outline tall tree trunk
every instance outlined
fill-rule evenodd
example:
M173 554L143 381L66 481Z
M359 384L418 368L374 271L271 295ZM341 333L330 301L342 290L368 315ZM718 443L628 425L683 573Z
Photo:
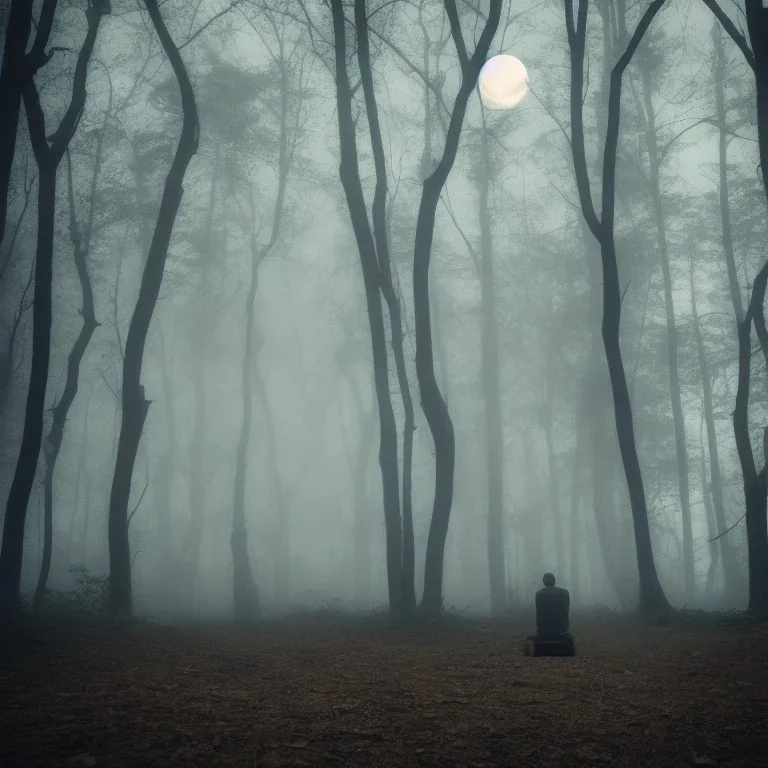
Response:
M705 420L704 412L702 412L700 424L700 448L701 452L700 465L700 478L704 510L707 524L708 536L710 540L714 539L719 535L713 507L713 499L707 479L705 448L703 438L703 428ZM706 596L710 601L714 597L717 572L719 550L716 543L712 541L709 553L709 563L707 574L705 592Z
M555 361L555 339L553 322L551 332L551 337L546 377L545 392L546 404L543 415L543 423L547 455L548 471L549 511L552 522L555 544L556 566L559 570L564 570L566 565L565 544L560 504L559 477L557 467L554 436L555 402L555 384L554 379L556 370Z
M583 381L580 408L584 413L584 435L587 441L592 495L592 507L603 569L617 598L623 606L629 605L633 598L624 588L625 581L621 573L623 564L617 552L615 544L617 534L613 522L614 509L612 491L612 479L617 471L612 440L609 444L610 417L610 378L606 376L607 367L599 333L602 311L602 288L600 276L600 255L599 250L586 224L582 222L581 231L590 277L590 325L593 329L590 340L589 366Z
M253 364L254 331L253 326L255 298L258 286L258 274L260 263L260 256L253 234L252 261L249 289L246 301L245 323L245 339L242 369L242 386L243 412L235 464L235 469L231 547L233 567L233 604L235 620L241 622L251 622L257 619L260 613L259 594L253 577L247 545L247 532L245 510L245 489L247 458L251 427L252 413L252 389L251 376Z
M108 9L104 0L99 0L87 8L86 15L88 29L76 62L70 103L57 129L49 139L46 134L45 119L34 80L37 69L45 62L44 58L26 60L27 73L23 83L23 95L28 122L30 139L39 169L38 196L38 233L36 250L31 365L22 442L7 502L0 559L0 614L6 606L10 610L18 602L23 554L24 532L28 504L35 478L44 424L44 413L50 356L52 311L53 243L55 222L56 176L59 164L75 132L85 104L87 72L103 13Z
M352 93L346 63L346 36L343 0L331 0L334 35L337 112L341 159L340 174L358 249L366 297L373 357L374 377L380 424L380 440L379 461L381 469L386 537L387 576L390 614L394 617L400 617L402 612L402 533L399 497L400 490L397 451L397 431L390 391L385 330L380 290L379 268L374 240L368 220L361 183L352 107Z
M690 258L690 284L692 321L703 393L703 417L705 421L709 454L710 476L710 486L702 488L705 495L711 493L711 501L717 527L721 532L727 529L724 500L723 486L714 416L712 385L700 325L698 312L693 258ZM743 579L735 553L727 536L720 536L717 541L723 565L723 571L726 589L733 594L739 594L743 588Z
M355 595L358 604L369 606L371 598L371 568L370 561L371 519L369 507L368 486L370 459L374 447L376 432L375 425L376 409L373 402L368 412L359 411L361 431L360 442L353 481L354 533L354 573Z
M477 186L479 206L480 240L480 273L482 322L481 331L481 374L486 426L486 457L488 508L487 513L487 550L492 614L503 615L507 610L505 572L503 457L504 439L501 403L498 340L492 223L489 208L489 187L492 170L488 141L485 113L481 103L482 126L481 139L481 171L478 175Z
M735 408L733 415L734 432L742 470L746 508L746 521L748 546L749 604L751 611L768 612L768 535L766 519L766 479L757 473L750 439L748 405L750 381L751 347L751 328L753 322L768 365L768 337L764 315L764 304L768 267L767 261L755 279L747 313L743 320L737 321L739 348L739 373ZM755 74L759 157L765 195L768 202L768 74L768 8L763 7L762 0L745 0L747 27L752 48L715 0L703 0L741 50ZM721 171L721 208L723 175Z
M33 0L13 0L10 4L10 10L5 32L6 36L0 73L0 245L2 245L6 224L10 181L15 150L23 88L25 77L24 71L28 64L26 49L32 26L33 8ZM40 23L45 25L46 17L50 17L46 32L38 31L38 38L45 37L42 41L43 48L47 42L57 3L47 0L41 13ZM43 51L37 45L37 55Z
M578 597L581 593L581 551L580 522L582 502L582 490L581 471L583 464L581 458L584 423L583 409L579 408L576 417L576 441L573 454L570 483L570 525L569 532L570 554L570 579L571 591Z
M155 515L157 522L160 569L167 593L176 597L176 581L178 574L172 527L172 489L175 470L176 432L176 409L169 362L172 353L167 344L162 326L158 322L157 335L160 345L160 366L162 393L165 410L166 443L161 457L158 463L154 483Z
M476 85L480 70L485 61L492 41L498 28L502 4L500 0L491 0L484 26L473 55L468 57L455 0L445 0L444 4L461 68L461 82L451 115L442 157L434 172L424 181L416 226L413 267L413 285L417 375L420 387L422 407L433 438L435 451L435 485L432 516L429 530L425 562L424 590L420 609L425 616L436 616L443 611L443 595L444 555L452 505L455 463L455 439L453 423L435 377L430 310L429 271L437 206L444 186L455 162L468 101Z
M768 137L768 9L761 0L745 0L747 27L749 33L753 56L753 68L755 73L756 87L756 107L758 130L758 141L761 172L765 194L768 201ZM758 311L762 314L762 308Z
M726 263L729 290L737 324L743 321L744 312L741 289L739 282L734 251L729 198L729 186L727 160L728 137L725 104L725 71L726 63L719 26L716 22L711 30L715 52L715 89L718 136L719 203L721 219L723 251Z
M92 228L96 189L101 167L103 140L109 114L107 109L105 122L97 142L95 162L90 185L90 211L85 230L81 235L77 221L72 174L71 157L67 151L67 183L70 221L69 227L73 248L74 260L82 295L82 326L68 356L66 379L61 397L52 410L52 424L46 439L45 451L46 469L44 481L44 546L41 568L32 606L34 612L42 606L51 564L53 531L53 484L55 468L63 439L69 411L78 391L80 366L90 340L98 325L95 318L94 297L87 264Z
M358 59L365 102L376 174L376 184L372 209L373 231L380 275L381 289L389 310L392 344L399 387L404 409L402 499L402 531L401 608L405 615L413 613L416 607L415 586L415 558L412 507L412 464L415 415L405 361L403 323L400 302L393 280L387 230L387 169L373 81L367 24L366 0L355 0L355 17Z
M88 434L88 417L93 389L88 399L85 410L83 426L83 443L80 454L78 472L82 477L83 493L82 491L83 507L83 527L82 532L81 555L80 561L85 568L88 564L88 557L89 529L91 506L91 498L92 476L87 470L86 465L86 453Z
M614 232L616 167L623 74L649 25L662 6L665 0L654 0L642 17L624 53L612 70L610 81L607 128L603 162L602 195L602 219L598 219L591 193L586 159L583 120L584 63L588 7L588 2L580 2L575 20L572 0L565 0L565 13L571 57L571 143L577 186L582 209L587 224L600 245L603 271L603 314L602 331L613 396L617 436L624 467L632 512L640 583L639 603L641 612L649 617L668 612L670 607L658 578L653 555L645 493L635 439L631 404L620 345L621 290L619 279Z
M275 592L276 602L286 605L290 603L291 572L290 541L290 512L284 484L281 478L279 456L279 447L273 415L265 383L261 375L256 361L254 365L254 380L255 388L261 403L264 418L268 469L273 485L273 495L276 507L273 513L276 517L276 537L274 547L275 579Z
M258 617L260 610L258 590L253 578L247 546L247 534L245 518L245 483L252 414L252 378L254 354L254 304L257 291L260 265L276 245L281 225L288 174L292 158L289 154L287 125L289 102L287 62L282 58L279 63L281 84L280 130L278 168L278 187L269 241L260 249L256 237L256 216L255 203L252 199L253 230L251 236L252 269L246 305L246 330L242 374L243 396L243 414L236 457L231 544L233 563L234 614L235 621L250 622Z
M208 207L203 232L205 250L202 256L202 266L199 284L199 303L195 321L199 324L193 376L194 408L193 433L189 449L189 506L190 512L189 545L185 589L187 610L191 611L195 605L197 580L200 568L200 555L202 543L206 485L203 455L207 426L206 372L213 317L210 305L210 272L214 257L213 224L216 207L216 192L220 148L216 145L210 183Z
M768 204L768 134L768 8L763 5L763 0L745 0L745 13L750 44L718 4L717 0L704 0L717 19L740 49L755 75L759 162L766 200ZM764 314L764 306L756 306L753 319L756 331L767 365L768 365L768 334Z
M194 412L192 434L189 450L189 521L187 559L186 563L184 592L187 611L192 612L195 606L197 582L200 568L206 483L204 478L203 445L205 439L207 420L207 401L205 383L205 351L207 345L201 340L202 349L196 352L195 357L193 380L193 404ZM206 330L200 336L206 336Z
M751 362L751 328L757 308L763 306L768 278L768 261L754 279L752 294L745 317L738 325L739 352L737 393L733 414L733 429L742 471L745 502L748 550L749 610L760 614L768 613L768 522L766 518L766 471L758 472L751 442L749 424L749 405Z
M672 280L667 239L667 230L660 181L660 161L657 143L655 112L652 99L651 74L645 61L640 57L640 69L643 89L644 119L650 166L649 182L657 234L657 242L663 279L667 337L667 354L669 370L669 382L677 465L678 487L682 520L685 594L689 600L694 596L696 587L689 482L689 466L681 392L678 355L678 335L675 317Z
M142 275L141 283L125 342L121 396L122 412L115 467L110 496L108 532L110 563L108 606L111 612L122 615L132 615L132 589L128 509L134 466L143 429L150 403L144 396L141 374L146 339L159 295L170 241L183 193L183 182L187 168L198 147L199 135L198 113L193 89L181 56L168 31L159 9L157 0L144 0L152 22L172 67L180 89L183 115L181 135L166 180L155 227Z

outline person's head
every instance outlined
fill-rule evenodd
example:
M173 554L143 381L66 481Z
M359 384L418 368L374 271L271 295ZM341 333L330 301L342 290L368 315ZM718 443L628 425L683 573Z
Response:
M548 572L544 574L543 578L543 582L546 587L550 587L554 586L556 582L554 574Z

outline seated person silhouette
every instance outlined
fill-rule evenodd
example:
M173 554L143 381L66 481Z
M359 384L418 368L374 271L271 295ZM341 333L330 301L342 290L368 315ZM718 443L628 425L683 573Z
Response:
M575 656L575 648L572 636L568 633L570 600L568 590L555 586L555 578L553 574L547 572L543 578L544 587L537 592L535 601L536 613L537 635L528 637L526 642L525 653L530 656Z

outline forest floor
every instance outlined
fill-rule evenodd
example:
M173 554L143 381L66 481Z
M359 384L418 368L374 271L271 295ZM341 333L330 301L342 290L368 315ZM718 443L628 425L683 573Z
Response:
M3 643L0 665L0 766L242 766L272 768L295 766L441 766L549 766L561 768L594 766L721 766L727 768L768 766L768 626L675 625L649 628L627 620L575 622L576 658L525 658L520 651L527 629L517 622L457 623L447 627L396 632L374 622L290 618L248 630L219 626L166 627L142 624L119 628L26 628L22 643Z

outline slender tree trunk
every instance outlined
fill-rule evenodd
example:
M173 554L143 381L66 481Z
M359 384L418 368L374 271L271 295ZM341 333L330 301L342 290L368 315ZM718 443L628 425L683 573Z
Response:
M719 178L719 202L721 219L723 251L725 259L729 290L737 324L743 322L744 312L741 289L736 266L733 242L729 196L729 185L727 163L728 134L725 107L725 72L726 62L719 27L715 22L712 32L715 55L715 91L718 132Z
M373 230L380 274L381 290L389 310L392 344L399 387L404 409L403 449L402 516L402 531L401 608L405 615L413 614L416 607L415 586L415 559L412 508L412 462L415 425L415 412L406 369L402 315L400 303L393 280L387 232L386 210L387 196L387 171L372 72L367 24L366 0L355 0L355 17L358 59L365 102L376 174L376 184L372 209Z
M252 262L250 282L246 305L245 342L242 369L242 387L243 411L238 446L236 455L231 546L233 565L233 597L234 617L236 621L248 623L256 620L260 613L259 594L252 573L247 544L247 532L245 510L245 487L247 459L252 417L252 385L251 380L254 340L253 326L255 298L258 286L258 274L260 263L260 255L254 241L252 245Z
M468 101L476 85L478 76L498 27L502 3L498 0L491 0L484 27L472 56L468 56L454 0L444 0L461 68L461 82L451 115L442 157L436 169L424 182L417 220L414 246L413 283L417 375L421 394L422 407L432 435L435 449L435 485L432 516L428 537L425 564L424 587L421 610L425 616L436 616L442 612L443 598L444 555L452 505L455 463L455 439L453 423L436 380L433 354L429 288L429 271L437 206L445 183L455 162Z
M592 506L603 568L613 591L623 606L628 606L634 598L625 588L625 581L622 577L623 564L616 548L617 533L614 521L614 501L611 487L613 478L617 472L614 443L610 438L610 378L606 376L607 366L599 332L602 313L602 287L599 273L600 252L585 223L581 227L590 276L590 324L592 328L588 370L584 378L580 406L585 415L583 427L589 453Z
M194 411L192 436L189 448L189 516L188 546L185 579L185 603L188 611L194 610L202 544L206 484L203 457L203 447L205 439L207 420L207 401L205 383L205 357L207 346L203 340L207 333L204 329L200 338L201 348L195 352L195 372L193 376L193 395Z
M571 591L578 597L581 593L581 547L582 541L580 531L580 524L582 501L582 493L581 471L583 464L581 458L584 423L583 409L579 409L576 415L576 440L571 467L570 490L570 527L569 532L570 554L570 575Z
M752 294L746 316L741 320L737 317L739 352L739 374L733 420L736 443L742 469L745 499L748 550L749 598L750 611L768 612L768 534L766 518L766 479L758 474L750 441L748 404L749 398L751 354L751 330L753 322L768 365L768 334L765 323L764 304L768 267L767 261L754 280ZM715 0L703 0L739 47L755 74L759 156L765 195L768 202L768 62L768 9L762 6L762 0L745 0L747 26L752 49ZM727 186L724 193L724 147L720 152L721 172L721 210L727 210ZM716 80L722 81L724 61L717 49L718 63L716 67ZM718 95L719 124L722 138L724 122L724 111ZM724 220L724 246L726 241Z
M219 146L215 150L214 162L210 182L209 198L203 234L205 246L199 284L199 303L196 321L199 325L198 329L193 378L194 408L193 432L189 450L189 503L190 515L189 546L185 588L187 609L192 610L195 604L197 581L200 568L200 556L202 544L204 510L206 497L205 466L203 457L208 418L207 411L206 374L213 317L210 305L210 272L214 257L213 224L216 207L216 190L219 162Z
M352 448L348 454L352 487L353 537L352 566L352 582L354 586L354 597L356 605L370 607L371 601L371 519L368 489L371 456L375 442L376 432L376 393L371 379L372 391L371 405L365 409L353 376L348 369L346 375L359 430L359 441L356 445L357 449ZM343 424L342 403L346 400L340 392L339 405L339 423Z
M255 388L261 403L264 418L268 468L272 481L276 508L273 513L276 517L276 537L274 551L276 595L276 602L286 605L290 603L291 572L290 539L290 511L284 485L280 473L279 447L273 415L265 383L255 362L254 367L254 380Z
M768 9L761 0L745 0L745 6L748 30L754 57L754 67L756 83L756 107L758 130L758 141L761 172L765 194L768 203ZM762 321L762 329L761 343L765 342L765 325ZM761 306L758 311L762 317L763 310ZM767 355L765 344L763 350Z
M353 481L354 537L354 574L355 596L358 604L369 606L371 599L371 566L370 561L371 521L368 492L368 481L371 456L375 442L376 432L375 426L376 412L373 402L368 412L359 412L361 432Z
M88 541L90 517L91 503L90 495L91 489L91 477L86 468L86 453L88 438L88 419L91 400L93 393L92 389L86 404L83 422L83 430L82 443L78 466L78 476L80 476L83 488L82 494L83 508L83 522L80 563L87 568L88 556Z
M745 38L718 4L717 0L704 0L717 19L741 50L747 62L755 74L758 145L762 181L767 203L768 203L768 174L765 170L768 166L768 9L763 4L763 0L745 0L745 13L751 49ZM764 306L755 306L753 321L766 363L768 366L768 334L764 314ZM716 50L719 62L716 66L717 79L722 80L724 62L721 51ZM721 166L723 163L723 152L721 152ZM722 135L723 118L720 122Z
M153 482L158 535L158 546L160 561L160 570L167 592L176 596L175 586L178 573L172 527L172 490L175 467L174 455L177 448L175 397L173 390L169 360L172 353L167 344L162 327L158 323L157 334L160 344L160 366L162 393L165 411L166 443L162 456L157 467L156 478Z
M645 493L635 439L631 404L620 344L621 293L614 235L616 164L623 74L649 25L662 6L665 0L654 0L645 12L626 49L611 73L602 184L602 220L597 217L590 188L586 159L583 119L584 61L586 38L588 2L580 2L578 9L578 18L574 19L572 0L565 0L566 23L571 54L571 142L577 186L582 209L587 224L600 245L603 270L603 311L602 334L611 382L618 441L624 467L632 512L640 583L639 603L641 612L650 617L668 612L670 607L658 578L653 555Z
M101 154L104 131L103 129L97 144L95 164L91 182L90 197L91 212L84 234L80 233L77 221L72 177L71 158L67 152L67 181L70 221L70 233L73 246L74 260L82 295L82 326L68 357L66 378L60 401L54 406L52 424L46 439L45 451L46 467L44 482L44 546L41 568L32 606L35 612L42 606L51 564L53 531L53 482L56 463L61 447L69 411L78 391L80 366L90 340L98 325L96 321L93 292L88 271L87 260L90 243L95 193L101 165Z
M678 335L675 317L672 280L668 248L666 220L659 176L660 172L660 160L658 154L655 114L652 98L651 73L641 57L640 68L643 89L644 117L646 132L646 143L650 161L650 188L657 234L657 242L663 279L667 337L667 354L669 370L669 381L677 464L678 486L682 520L685 593L689 600L694 596L696 587L689 482L689 466L681 392L678 355Z
M0 554L0 586L2 590L0 609L10 608L19 597L26 513L36 473L38 457L42 440L45 398L50 355L53 224L55 213L55 173L41 169L39 180L38 207L38 235L35 276L33 319L33 349L22 442L14 476L8 497L3 532L2 550Z
M698 316L693 257L690 261L690 282L692 322L703 392L703 417L705 421L709 454L710 476L710 485L703 488L705 495L711 491L711 499L715 520L719 531L725 531L728 527L726 522L723 486L714 416L712 385ZM726 589L733 594L739 594L743 588L743 579L734 550L727 536L723 536L716 540L722 562Z
M751 442L749 426L749 405L751 362L751 331L754 314L763 305L768 277L768 261L754 279L752 294L744 320L738 324L739 354L737 391L733 417L734 434L742 471L745 502L748 550L749 610L760 614L768 613L768 522L766 518L766 489L765 470L758 474Z
M254 304L257 291L260 265L269 254L277 242L282 218L286 187L291 161L288 150L288 73L286 60L280 60L281 91L280 130L278 168L278 186L269 242L260 250L256 238L256 215L255 204L252 200L253 228L251 239L252 269L246 305L246 323L245 344L242 371L243 401L243 414L236 458L231 545L233 561L234 616L236 621L252 622L259 616L260 610L258 590L253 578L247 546L247 534L245 512L245 484L252 415L252 378L254 354Z
M134 467L144 424L150 403L144 396L141 374L146 339L158 298L172 232L183 194L183 181L188 166L198 147L199 133L198 115L193 89L181 56L168 31L159 9L157 0L144 0L152 22L180 87L183 116L182 130L175 154L166 179L155 228L143 272L138 296L126 336L121 393L122 403L121 424L110 497L108 533L110 562L108 606L112 613L131 616L132 610L132 589L128 509Z
M5 32L6 36L0 73L0 245L2 245L7 218L8 196L18 128L24 80L24 71L27 66L26 49L32 26L33 0L13 0L10 5L10 11Z
M480 273L482 322L481 331L481 374L486 426L486 459L488 504L487 515L487 550L492 614L503 615L507 610L507 600L505 578L504 513L504 489L503 482L504 444L503 421L501 406L498 340L492 223L489 208L489 187L492 170L484 110L481 102L481 111L483 124L481 135L481 167L477 182L480 230Z
M703 436L704 414L702 413L700 429L700 446L701 450L700 467L700 480L709 540L713 539L718 535L718 531L713 506L713 498L710 492L710 487L707 480L705 446L703 440ZM705 592L706 596L710 601L714 597L717 572L719 550L716 542L712 542L709 551L709 563L707 574Z
M23 93L29 128L29 134L39 171L38 194L38 231L35 268L32 357L22 441L15 473L8 496L0 557L0 611L17 603L19 595L26 513L36 473L44 423L44 412L50 356L52 309L53 242L54 236L57 168L76 130L85 104L88 67L103 14L109 11L103 0L98 0L86 10L88 29L76 63L70 102L58 128L49 139L46 132L45 119L34 80L37 71L47 60L33 49L26 60ZM48 34L43 34L43 17L37 34L47 41ZM52 16L54 3L42 8ZM5 220L5 211L0 216Z
M402 533L399 497L400 490L397 451L397 431L390 391L385 330L380 291L379 268L374 240L368 221L360 177L354 122L352 114L352 94L346 63L346 36L343 0L331 0L335 51L337 110L341 158L340 177L347 203L358 249L365 290L372 346L374 374L380 425L380 442L379 461L381 469L386 537L389 608L392 616L399 618L402 613Z
M552 338L545 389L546 405L543 423L547 455L548 471L549 511L552 521L555 544L556 565L559 570L564 570L566 564L565 545L560 503L559 478L556 459L554 435L554 420L555 416L554 401L554 377L555 373L554 358L554 335Z

